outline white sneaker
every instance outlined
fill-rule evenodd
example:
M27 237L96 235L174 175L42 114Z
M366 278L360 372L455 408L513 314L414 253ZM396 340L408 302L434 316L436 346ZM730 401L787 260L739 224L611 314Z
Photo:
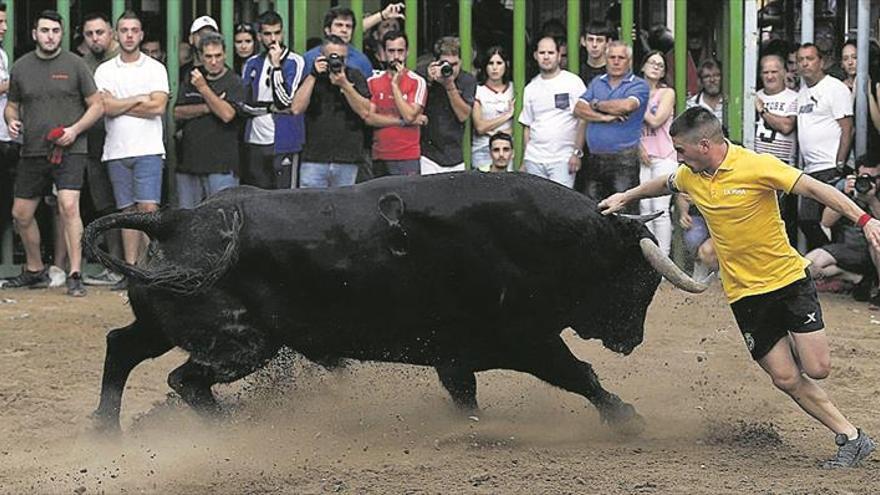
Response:
M67 276L65 271L55 265L51 265L48 270L48 275L50 280L49 285L50 288L62 287L66 284Z
M111 286L117 284L123 277L120 275L105 268L102 272L94 276L87 275L83 277L83 284L91 286Z

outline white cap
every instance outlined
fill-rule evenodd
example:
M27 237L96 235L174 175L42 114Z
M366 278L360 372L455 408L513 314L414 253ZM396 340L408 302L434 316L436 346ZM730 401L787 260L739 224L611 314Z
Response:
M195 33L202 29L202 28L209 27L213 28L214 31L219 32L219 28L216 22L212 17L206 15L196 18L193 22L190 29L190 34Z

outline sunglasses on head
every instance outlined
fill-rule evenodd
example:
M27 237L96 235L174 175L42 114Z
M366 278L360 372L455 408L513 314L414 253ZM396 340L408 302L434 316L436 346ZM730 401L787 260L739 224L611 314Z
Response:
M249 24L243 23L236 25L234 31L236 33L247 32L245 33L255 34L255 30L253 26Z

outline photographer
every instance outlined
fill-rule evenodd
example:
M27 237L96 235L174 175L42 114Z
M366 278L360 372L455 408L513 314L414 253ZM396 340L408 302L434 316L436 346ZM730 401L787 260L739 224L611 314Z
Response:
M870 293L880 259L876 250L871 248L861 228L841 216L838 212L826 207L823 212L821 222L824 227L830 228L841 222L841 242L824 245L807 253L806 258L813 262L809 268L812 278L823 281L817 284L829 291L848 283L854 284L853 297L864 302L870 298ZM853 199L859 207L877 217L880 213L880 188L877 183L880 178L880 159L863 154L856 162L856 174L847 176L838 181L837 188Z
M316 58L311 72L303 81L293 99L291 110L294 115L305 114L306 141L301 155L300 188L321 188L354 185L359 165L364 162L365 119L370 113L370 93L365 77L357 70L345 66L349 48L345 41L334 35L326 35L321 46L321 55Z
M447 172L460 171L465 170L462 148L464 124L470 116L474 102L477 83L475 77L468 73L461 72L460 41L455 37L442 37L434 46L435 61L428 64L425 76L429 83L428 98L425 113L429 121L421 137L421 155L420 166L422 175Z

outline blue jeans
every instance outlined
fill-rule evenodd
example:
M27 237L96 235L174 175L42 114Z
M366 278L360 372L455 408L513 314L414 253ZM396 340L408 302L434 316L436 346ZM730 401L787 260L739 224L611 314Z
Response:
M161 199L163 159L160 155L146 155L107 161L107 168L112 187L117 209L124 209L136 203L147 204L159 204Z
M300 179L300 188L322 188L348 186L355 184L358 171L358 165L351 163L320 163L303 161L300 166L299 181Z
M223 174L193 174L177 172L176 179L178 202L178 208L191 209L198 205L201 201L222 190L238 186L240 180L231 172Z

